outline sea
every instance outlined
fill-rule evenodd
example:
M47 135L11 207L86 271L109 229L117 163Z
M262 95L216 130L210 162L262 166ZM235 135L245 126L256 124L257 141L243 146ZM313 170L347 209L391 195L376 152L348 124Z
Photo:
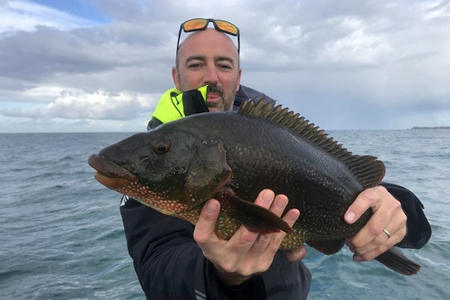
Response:
M121 195L102 186L93 178L94 172L87 164L88 157L104 147L131 135L132 133L19 133L0 135L0 299L145 299L128 253L119 208ZM385 162L387 168L386 181L403 185L414 192L422 202L433 232L431 239L422 249L402 251L423 267L416 276L404 276L396 274L375 261L359 263L353 261L351 253L347 248L332 256L326 256L310 248L304 262L312 273L312 285L308 299L450 299L450 130L446 129L372 130L332 131L328 133L354 153L375 155Z

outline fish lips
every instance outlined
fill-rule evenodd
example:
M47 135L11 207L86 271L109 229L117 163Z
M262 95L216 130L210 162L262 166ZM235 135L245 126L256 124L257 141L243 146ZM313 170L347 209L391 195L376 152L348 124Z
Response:
M100 183L111 189L116 190L130 183L138 180L137 176L136 176L124 168L118 165L110 160L99 155L93 155L89 156L88 164L98 172L94 176Z

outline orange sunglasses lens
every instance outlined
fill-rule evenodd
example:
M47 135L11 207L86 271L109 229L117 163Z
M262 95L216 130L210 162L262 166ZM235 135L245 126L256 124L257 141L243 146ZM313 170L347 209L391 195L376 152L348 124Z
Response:
M231 34L236 35L238 34L238 30L236 26L226 21L220 20L215 20L215 25L216 23L217 27L226 32Z
M193 31L202 29L206 26L208 21L205 19L193 19L188 21L187 20L184 24L183 22L183 28L185 32Z

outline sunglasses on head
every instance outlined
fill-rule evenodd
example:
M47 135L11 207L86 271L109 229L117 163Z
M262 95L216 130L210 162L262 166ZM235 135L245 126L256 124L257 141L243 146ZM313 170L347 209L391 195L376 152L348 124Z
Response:
M178 35L177 46L177 53L180 46L180 42L181 32L183 31L187 33L189 32L205 30L208 26L211 21L214 26L215 30L229 34L237 37L238 43L237 50L239 54L240 48L240 36L238 27L231 23L227 21L208 18L196 18L185 21L181 24Z

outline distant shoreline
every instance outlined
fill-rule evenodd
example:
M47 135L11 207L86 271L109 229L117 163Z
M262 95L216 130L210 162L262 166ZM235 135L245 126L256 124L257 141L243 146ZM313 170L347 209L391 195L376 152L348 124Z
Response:
M415 126L411 128L414 129L450 129L450 126L436 126L432 127L420 126Z

